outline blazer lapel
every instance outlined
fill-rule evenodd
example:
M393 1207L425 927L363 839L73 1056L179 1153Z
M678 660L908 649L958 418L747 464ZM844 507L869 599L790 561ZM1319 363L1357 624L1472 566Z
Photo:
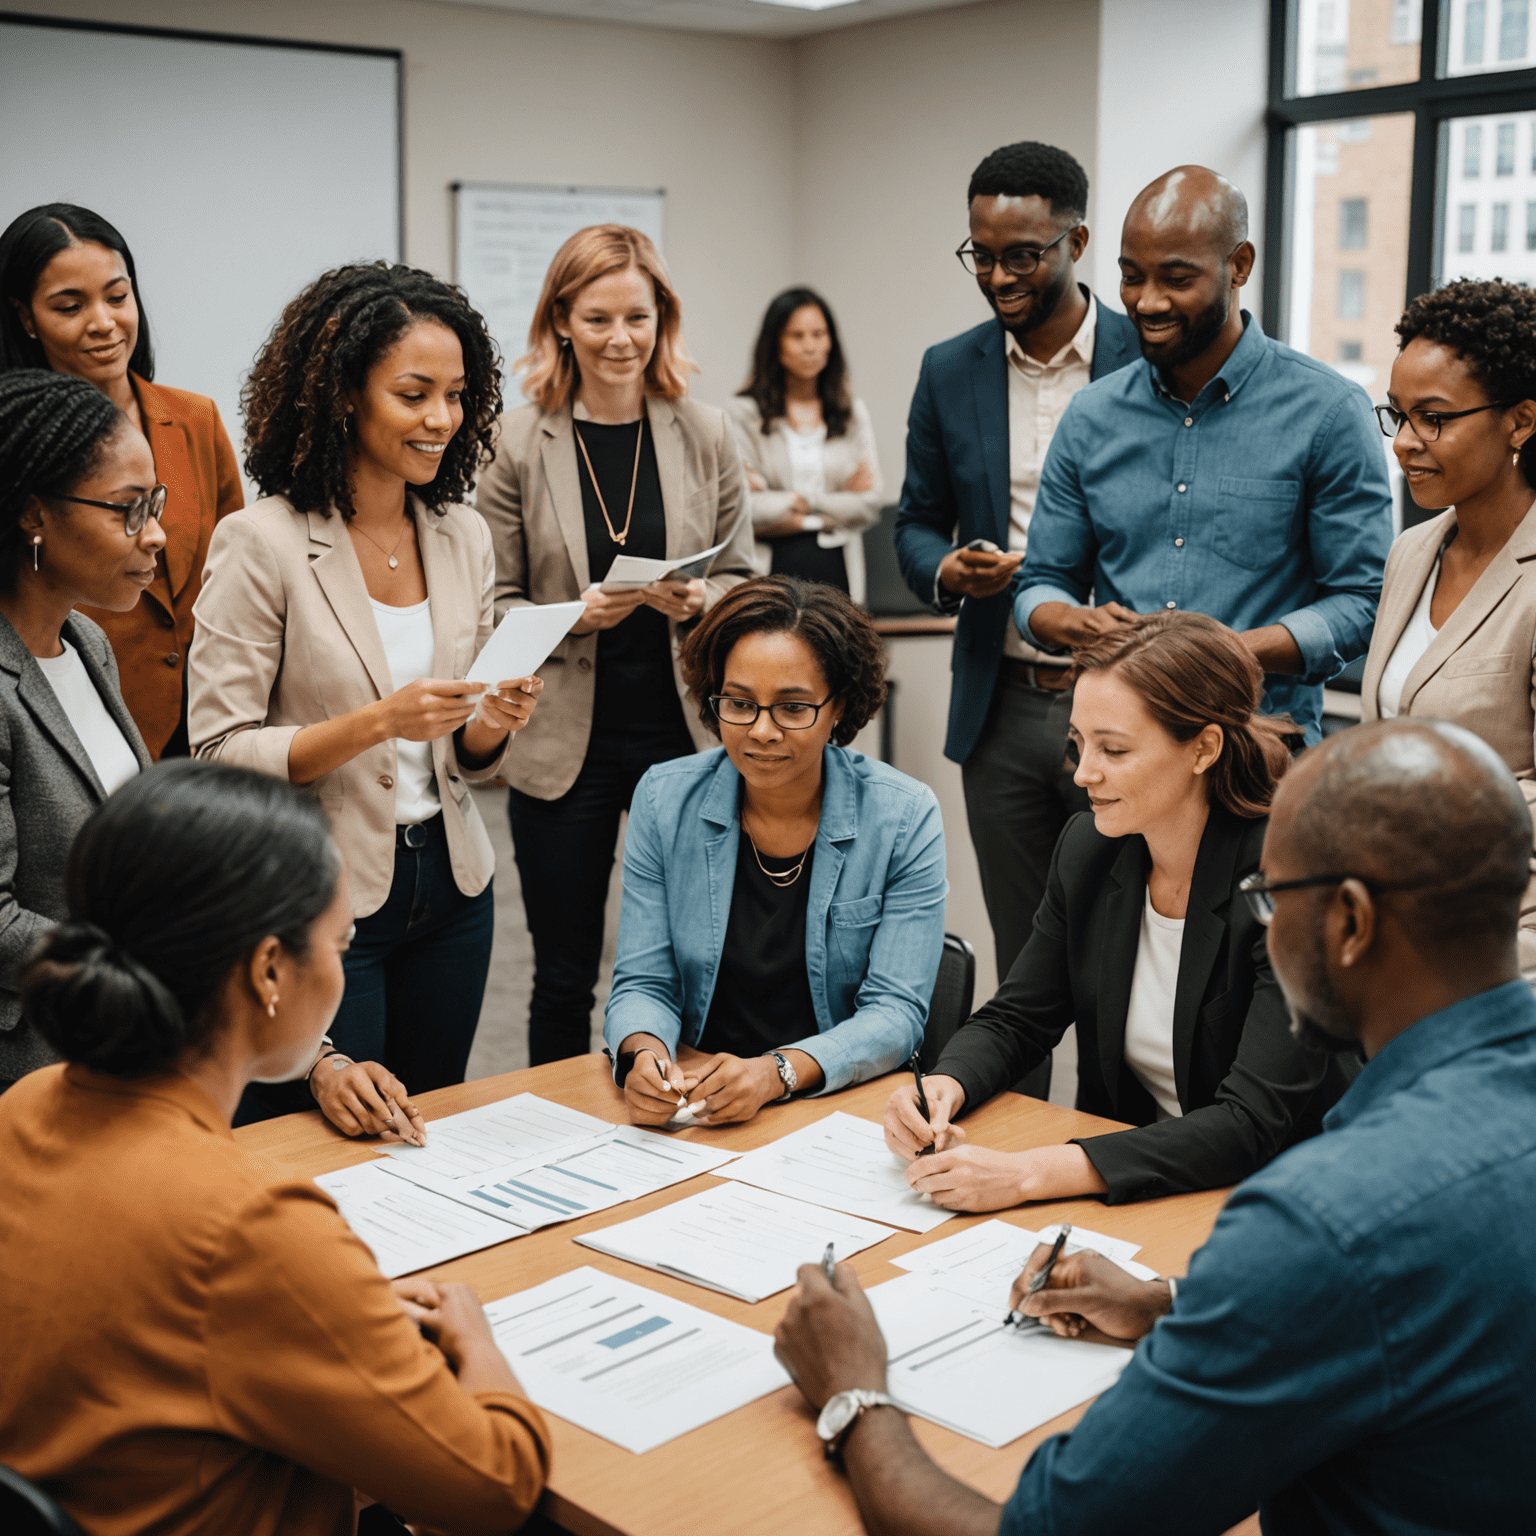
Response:
M307 515L311 556L311 568L334 613L366 669L380 699L395 691L359 562L340 514L333 511L329 517L313 511Z
M102 701L103 705L123 735L138 760L141 771L150 767L153 761L144 743L139 729L126 708L119 690L112 682L98 662L92 645L80 636L73 614L65 623L64 634L80 655L84 667Z
M1186 1104L1196 1021L1228 925L1224 914L1231 899L1234 866L1243 829L1239 820L1213 807L1201 839L1187 904L1174 1001L1172 1039L1176 1089L1181 1105Z
M456 663L456 632L461 616L457 610L458 593L455 588L452 554L452 533L441 515L429 510L413 495L411 501L429 601L437 594L431 609L434 640L433 677L440 679L454 678Z
M7 620L0 616L0 665L17 676L17 696L33 717L39 728L52 742L61 755L75 767L98 800L105 798L105 790L89 757L70 723L55 693L31 654ZM138 734L129 737L131 744ZM73 634L68 637L74 645Z
M689 522L693 487L689 482L681 425L671 401L647 395L646 404L657 461L666 529L666 558L675 560L709 546L709 540L697 543L697 532Z
M738 807L740 783L739 775L727 756L722 754L699 812L700 818L711 827L705 837L710 902L712 950L718 957L723 948L735 882L739 839Z
M1373 631L1373 639L1361 683L1361 699L1369 702L1367 706L1371 718L1375 718L1375 703L1382 674L1416 606L1426 581L1438 558L1446 537L1454 527L1454 511L1440 519L1439 537L1429 536L1399 567L1390 590L1384 587ZM1407 693L1405 689L1402 708L1406 709Z
M578 448L574 438L573 418L569 407L541 419L542 439L541 456L554 515L565 542L579 592L590 586L590 571L579 473L576 460Z
M992 537L1004 548L1008 546L1010 491L1010 438L1009 429L1007 363L1003 330L1000 324L989 328L980 343L978 364L972 375L978 434L981 443L993 518Z
M1144 840L1139 835L1127 836L1110 870L1104 934L1103 965L1097 1014L1097 1036L1103 1082L1112 1100L1117 1101L1123 1060L1125 1027L1138 948L1150 857Z
M202 530L196 479L184 430L177 425L163 394L150 382L135 377L133 382L155 466L157 479L167 486L167 504L161 523L165 536L161 570L149 590L170 610L174 595L182 590L191 577Z

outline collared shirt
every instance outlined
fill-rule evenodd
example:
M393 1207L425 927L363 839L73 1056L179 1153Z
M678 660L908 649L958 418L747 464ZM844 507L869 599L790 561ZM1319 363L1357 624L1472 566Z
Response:
M1008 387L1010 492L1009 551L1024 552L1038 492L1042 467L1054 433L1073 395L1090 382L1096 327L1097 305L1090 296L1081 325L1065 345L1045 363L1026 354L1013 332L1005 332ZM1004 654L1027 660L1059 661L1022 640L1016 624L1011 621L1005 633Z
M1536 1000L1525 981L1513 981L1421 1019L1381 1050L1324 1120L1324 1134L1290 1150L1236 1189L1178 1289L1175 1306L1140 1344L1129 1366L1071 1433L1043 1443L1028 1463L1000 1524L1000 1535L1106 1536L1227 1530L1259 1506L1266 1536L1365 1531L1403 1536L1536 1530L1536 1490L1525 1459L1536 1436L1536 1309L1530 1304L1536 1246Z
M1266 709L1289 712L1311 741L1319 739L1322 684L1367 649L1393 527L1384 444L1364 392L1325 365L1270 340L1246 313L1244 334L1220 371L1189 404L1175 400L1144 358L1097 381L1073 397L1046 456L1014 615L1022 631L1040 603L1120 603L1140 613L1187 608L1206 613L1240 631L1278 623L1289 629L1303 657L1300 676L1266 676Z

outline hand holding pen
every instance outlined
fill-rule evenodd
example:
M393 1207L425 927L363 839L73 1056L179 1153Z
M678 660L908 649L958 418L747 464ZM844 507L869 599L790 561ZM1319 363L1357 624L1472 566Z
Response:
M1044 1263L1026 1282L1022 1297L1018 1297L1019 1285L1025 1280L1022 1275L1013 1288L1010 1310L1004 1320L1004 1326L1019 1327L1026 1325L1041 1326L1038 1319L1028 1317L1021 1308L1022 1304L1039 1293L1048 1283L1057 1261L1061 1255L1071 1230L1071 1223L1062 1223L1055 1241L1051 1247Z
M925 1075L920 1072L915 1056L910 1063L914 1078L893 1091L887 1103L884 1118L884 1135L888 1150L908 1161L963 1145L966 1139L965 1132L952 1123L952 1117L960 1113L965 1104L965 1091L957 1080L942 1074Z

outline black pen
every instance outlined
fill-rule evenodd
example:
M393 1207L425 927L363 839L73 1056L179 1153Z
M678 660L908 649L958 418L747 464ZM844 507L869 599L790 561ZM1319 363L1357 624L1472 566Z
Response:
M1070 1223L1063 1223L1046 1261L1040 1270L1032 1277L1025 1294L1025 1300L1035 1295L1047 1285L1055 1262L1063 1250L1071 1228ZM1016 1309L1010 1311L1004 1319L1004 1326L1016 1326L1036 1320L1027 1318L1023 1312Z
M930 1112L924 1089L918 1054L914 1052L910 1064L913 1072L919 1108L925 1121L930 1121ZM918 1156L931 1155L935 1150L935 1143L931 1142L925 1147L919 1150Z
M835 1285L835 1273L834 1244L830 1242L826 1246L822 1261L823 1272L829 1284Z

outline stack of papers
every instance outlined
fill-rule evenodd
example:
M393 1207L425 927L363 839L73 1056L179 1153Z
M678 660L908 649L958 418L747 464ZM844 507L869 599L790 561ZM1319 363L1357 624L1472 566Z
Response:
M603 1253L657 1270L753 1303L795 1284L797 1267L806 1262L820 1262L828 1242L833 1245L835 1259L842 1260L895 1234L890 1228L762 1190L727 1183L623 1223L577 1236L575 1241Z
M384 1148L389 1157L413 1168L447 1178L461 1178L540 1153L550 1153L615 1129L614 1124L566 1107L528 1092L500 1101L429 1122L426 1147L417 1147L402 1143Z
M585 1266L538 1286L491 1303L485 1309L497 1342L530 1399L541 1407L638 1455L788 1384L789 1378L774 1357L771 1337Z
M928 1196L914 1191L906 1181L906 1163L886 1148L881 1125L836 1111L825 1118L740 1157L723 1176L796 1199L911 1231L928 1232L956 1214L936 1206Z
M675 560L646 558L622 553L616 556L601 586L602 591L611 593L630 590L664 580L685 581L706 575L713 560L726 547L724 542L696 554Z

